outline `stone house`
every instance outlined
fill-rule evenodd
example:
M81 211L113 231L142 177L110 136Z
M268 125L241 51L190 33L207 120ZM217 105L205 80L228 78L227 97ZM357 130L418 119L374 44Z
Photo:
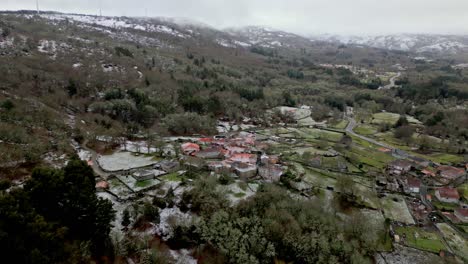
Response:
M437 174L444 179L446 180L444 181L451 181L457 179L466 175L466 171L463 169L457 168L450 166L439 166L437 169Z
M237 162L233 164L233 166L234 172L240 177L245 179L255 177L257 174L258 169L257 166L252 164L240 162Z
M389 173L393 175L400 175L410 171L413 165L413 163L407 160L401 159L400 160L396 160L389 163L388 168Z
M259 171L258 169L259 174L265 181L270 182L277 182L281 179L280 178L284 173L284 171L282 167L278 165L270 164L268 165L259 167Z
M459 208L455 210L454 214L460 221L464 223L468 223L468 208Z
M195 153L195 156L200 158L207 159L215 159L223 157L223 152L220 148L214 147L210 147L212 148L207 148Z
M457 190L457 189L449 187L440 187L442 188L438 188L435 192L435 195L438 199L439 201L449 203L458 203L460 198L459 194Z
M415 178L408 178L407 181L407 185L409 192L414 193L418 193L420 192L421 182L419 179Z

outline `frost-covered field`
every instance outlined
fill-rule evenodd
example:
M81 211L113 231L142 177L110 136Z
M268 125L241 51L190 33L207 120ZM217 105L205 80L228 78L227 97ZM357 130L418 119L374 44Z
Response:
M384 213L386 217L399 222L407 224L415 224L414 220L411 214L403 197L398 195L390 195L381 199L383 208L384 209Z
M109 172L113 172L132 169L137 168L150 166L155 164L159 161L153 159L153 157L137 156L129 152L118 152L111 155L100 155L97 160L102 169Z

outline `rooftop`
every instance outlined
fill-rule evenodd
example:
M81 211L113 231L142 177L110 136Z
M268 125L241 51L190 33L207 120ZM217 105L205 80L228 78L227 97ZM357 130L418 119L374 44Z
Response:
M457 189L449 187L441 187L443 188L438 188L437 190L442 198L454 199L458 200L460 197L458 192Z
M414 188L419 188L421 185L421 181L419 179L415 178L409 178L407 179L408 185L409 187Z
M412 162L408 161L409 160L399 159L401 160L396 160L391 162L390 165L390 166L399 167L409 167L413 165Z
M452 167L453 166L439 166L437 169L437 170L441 175L442 177L449 178L454 179L452 178L457 178L464 175L466 173L464 169Z
M454 211L459 215L460 215L464 217L468 217L468 208L458 208Z

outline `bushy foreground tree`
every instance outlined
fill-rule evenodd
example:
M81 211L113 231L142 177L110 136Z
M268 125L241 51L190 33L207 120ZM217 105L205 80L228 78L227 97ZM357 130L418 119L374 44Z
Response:
M109 248L109 234L111 226L110 222L114 219L114 213L111 202L97 197L95 193L95 184L93 171L87 164L77 159L72 159L65 168L60 170L44 168L34 170L31 179L27 181L23 189L17 188L8 192L0 193L0 246L3 258L13 260L17 263L74 263L85 261L89 258L105 255L105 250Z
M378 240L385 231L370 228L367 233L363 231L370 227L365 218L354 221L350 221L346 224L339 220L332 214L326 212L311 201L294 199L282 189L273 185L263 185L253 198L241 202L233 207L225 207L207 212L199 211L200 218L198 222L194 224L196 228L196 237L191 245L206 245L216 250L229 263L271 263L275 261L290 263L369 263L379 243ZM202 208L206 205L213 205L227 196L222 191L211 188L195 188L189 191L191 197L205 197L201 199L195 199L198 207ZM207 181L203 180L197 185L206 187Z

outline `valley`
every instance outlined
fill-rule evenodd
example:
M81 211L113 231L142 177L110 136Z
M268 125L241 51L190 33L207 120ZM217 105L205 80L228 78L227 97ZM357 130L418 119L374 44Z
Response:
M2 235L0 243L7 257L22 255L21 263L165 263L466 263L468 243L468 67L468 40L465 36L417 35L409 34L367 37L319 36L309 37L270 28L253 26L221 30L198 22L167 18L111 17L51 12L1 11L0 19L0 207ZM16 245L8 243L14 236Z

